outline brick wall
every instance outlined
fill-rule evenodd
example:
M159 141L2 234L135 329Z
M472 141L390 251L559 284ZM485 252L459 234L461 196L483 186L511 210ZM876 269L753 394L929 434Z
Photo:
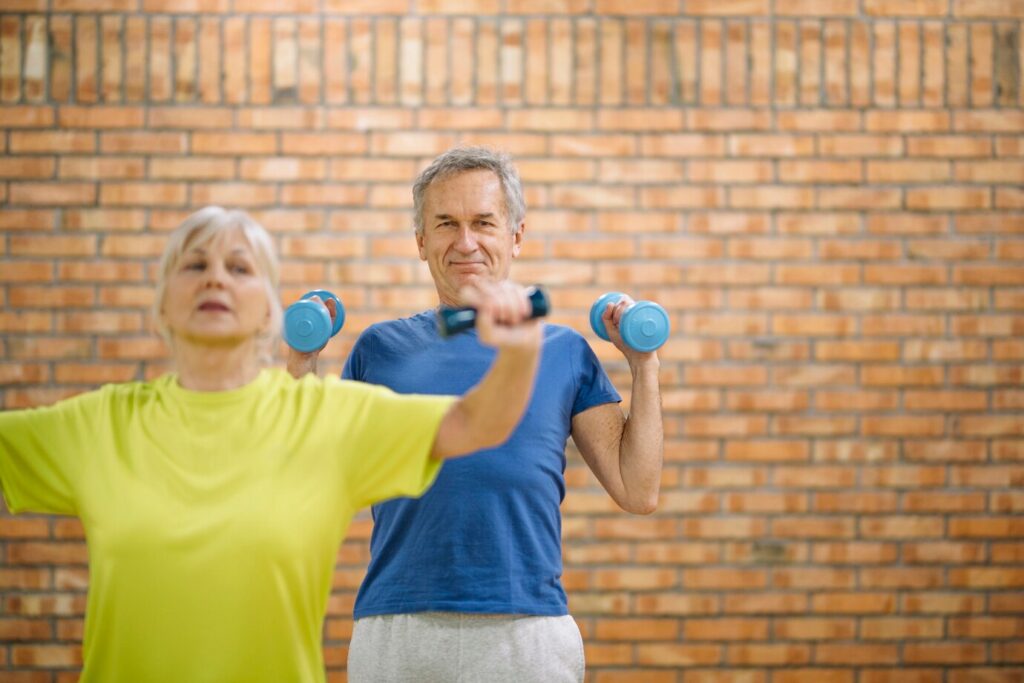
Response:
M1024 132L1022 0L39 0L3 0L0 33L0 396L6 409L47 403L107 382L152 377L166 370L166 352L149 330L154 264L166 232L193 208L213 202L247 208L274 231L283 255L286 302L313 285L334 288L350 308L348 327L328 351L327 372L337 372L355 335L369 323L430 306L434 295L410 234L410 180L428 159L457 142L485 143L514 153L527 186L529 239L514 276L550 285L559 321L585 330L589 303L609 288L660 301L669 309L676 333L662 354L667 458L660 511L645 519L620 514L574 455L565 507L565 582L586 641L590 682L829 683L1007 683L1024 680ZM0 518L0 680L74 681L88 578L82 529L74 519ZM331 680L343 681L350 608L367 559L365 516L341 550L325 638ZM629 372L606 344L594 343L621 388Z

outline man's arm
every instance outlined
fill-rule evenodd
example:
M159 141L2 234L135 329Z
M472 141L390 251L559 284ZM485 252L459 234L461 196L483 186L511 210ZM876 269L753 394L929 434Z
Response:
M655 510L658 500L663 459L663 425L658 374L660 363L655 352L642 353L632 350L622 342L617 328L621 314L628 302L623 300L604 316L610 340L625 354L632 374L631 405L629 416L624 415L618 404L611 403L595 406L579 413L572 419L571 434L583 458L608 493L621 508L631 513L648 514Z

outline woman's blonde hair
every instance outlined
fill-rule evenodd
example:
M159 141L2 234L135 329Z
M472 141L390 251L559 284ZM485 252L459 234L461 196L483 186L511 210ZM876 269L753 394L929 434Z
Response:
M243 211L225 209L219 206L208 206L191 214L171 233L160 260L153 310L155 324L158 331L169 345L173 344L170 332L163 319L162 310L168 278L178 265L187 249L204 246L218 236L235 229L240 230L253 251L258 276L264 280L270 314L270 324L260 339L262 361L270 362L280 331L283 314L278 291L279 281L279 264L273 241L266 229Z

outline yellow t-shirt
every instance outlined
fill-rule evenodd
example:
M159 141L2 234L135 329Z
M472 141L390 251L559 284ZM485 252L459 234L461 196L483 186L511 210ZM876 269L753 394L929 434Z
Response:
M324 681L321 631L338 548L355 510L385 498L423 494L441 465L429 456L440 420L453 399L448 397L398 395L385 388L331 378L294 380L282 370L266 370L245 387L225 392L195 392L181 388L172 374L151 382L113 385L44 408L0 413L0 482L10 510L77 515L83 522L90 555L90 585L85 625L83 683L276 683Z

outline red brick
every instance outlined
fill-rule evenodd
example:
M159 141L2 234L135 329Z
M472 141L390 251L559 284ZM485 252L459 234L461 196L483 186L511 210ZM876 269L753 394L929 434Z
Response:
M143 11L154 14L173 13L225 13L228 9L228 0L143 0Z
M712 645L650 644L650 645L637 645L636 661L642 664L665 666L689 666L718 664L721 660L721 647ZM587 650L587 660L590 661L589 650Z
M686 129L691 130L722 131L732 132L748 130L753 131L763 131L771 129L771 119L767 112L762 110L736 109L694 109L686 111Z
M960 182L995 184L1019 184L1024 183L1024 161L957 161L954 165L955 181Z
M43 153L47 152L60 153L86 153L95 151L95 133L72 131L37 131L19 132L15 131L10 133L10 151L16 153Z
M980 589L984 588L1007 589L1013 589L1020 590L1024 585L1024 571L1013 568L996 568L974 567L963 569L949 569L949 587Z
M779 163L779 180L784 182L824 184L829 183L854 183L861 182L863 178L862 166L860 162L850 161L796 161L784 160ZM869 182L876 182L871 180L869 174Z
M958 112L955 115L953 121L953 129L959 132L996 132L1019 133L1024 130L1024 112L1016 110L974 110Z
M943 571L939 569L915 569L886 567L877 569L871 568L863 569L860 573L861 584L867 588L915 589L930 588L943 585L944 581Z
M982 612L984 606L981 595L974 595L959 593L915 592L904 597L902 601L904 611L911 614L957 614Z
M984 681L984 683L1016 683L1024 674L1024 668L1008 668L971 667L967 668L950 670L948 683L973 683L977 681Z
M10 185L10 204L35 204L47 206L92 204L95 200L96 194L96 185L92 183L50 183L14 182Z
M898 545L894 543L846 542L815 544L813 551L813 557L816 562L828 564L843 564L860 565L879 564L886 565L891 564L897 560L899 555Z
M909 643L904 646L904 661L917 664L923 663L934 664L958 664L983 662L985 658L985 648L983 644L967 643L958 643L946 640L942 642L926 643Z
M9 157L0 159L0 178L8 179L36 179L52 177L55 169L53 158L27 157Z
M793 187L784 185L759 185L750 187L742 186L731 188L729 192L729 206L733 208L748 209L779 209L812 208L814 199L813 192L809 189Z
M101 204L119 206L151 206L184 205L186 198L186 185L176 183L104 183L100 189L99 200Z
M118 132L106 132L100 134L100 150L106 154L129 153L152 154L183 153L187 151L186 135L179 133Z
M269 181L314 180L323 180L326 175L326 161L319 159L306 159L290 157L269 157L267 158L242 159L239 165L239 178L247 180Z
M187 158L161 157L150 159L149 174L150 179L195 180L220 180L233 178L235 174L235 160L216 158L207 158L192 156Z
M0 624L0 638L9 643L22 641L44 641L51 637L52 630L48 621L36 619L1 619ZM12 683L17 683L20 679L13 677L19 674L10 673ZM29 681L27 674L23 681ZM38 677L36 681L42 681Z
M968 564L983 561L984 549L981 544L974 544L942 542L908 544L904 545L904 561L913 564L942 564L947 566L959 564Z
M56 368L55 377L58 382L72 384L85 384L96 385L109 383L130 381L136 377L138 372L138 366L134 364L58 364Z
M873 16L913 16L917 17L930 16L942 16L947 13L948 5L948 0L865 0L864 7L866 13Z
M102 311L93 313L63 313L57 315L57 330L62 332L109 333L124 333L139 332L143 331L142 318L138 313L123 313Z
M141 128L144 124L144 110L139 107L95 106L88 107L74 106L63 106L58 109L58 126L65 128Z
M896 664L900 662L898 647L894 645L862 644L828 644L820 644L815 647L815 662L823 664L841 664L854 665L870 661L873 665Z
M907 207L920 210L958 210L983 209L989 206L989 194L987 190L965 187L947 186L940 189L912 189L907 191L906 196Z
M146 176L145 160L139 157L99 156L95 157L61 157L58 172L59 177L63 179L96 180L119 179L142 179Z
M55 116L55 107L23 105L9 105L0 107L0 126L8 129L23 128L48 128L54 126Z
M177 129L188 130L213 128L214 129L224 129L232 127L234 115L231 109L225 108L175 106L177 107L150 107L147 112L147 129Z
M11 663L18 667L39 666L48 668L63 667L79 667L82 663L81 650L79 646L49 645L24 645L11 647Z
M191 150L193 154L228 155L236 155L271 154L275 152L277 147L277 139L275 134L267 133L200 133L192 133Z
M799 594L774 592L768 593L742 591L742 594L727 595L723 612L727 614L752 614L756 615L771 614L797 614L806 612L808 604L805 596Z
M92 236L77 236L15 235L10 238L10 251L12 255L21 256L88 256L94 254L96 250L96 239Z
M673 640L677 638L680 629L678 620L671 619L665 620L641 619L601 619L597 621L594 636L600 640Z
M84 543L23 542L8 543L8 563L16 565L31 564L65 564L82 565L86 564L88 556Z
M920 161L901 160L899 161L868 161L867 166L867 181L874 184L937 183L950 180L952 176L952 172L949 162L943 161L928 162Z
M770 161L726 160L694 160L687 164L689 179L695 182L702 183L706 182L737 183L762 183L771 181L773 177L772 167Z
M730 645L727 649L727 658L730 663L742 666L790 666L809 663L810 659L810 648L804 645L784 644L754 644L750 645Z
M816 393L815 402L816 406L823 410L831 412L854 411L866 411L891 410L897 407L896 397L892 393L876 391L843 391L829 392L821 391Z
M944 131L950 130L951 120L949 113L944 111L917 110L885 111L874 110L866 112L865 121L865 127L867 131L873 131L910 132L914 133Z

